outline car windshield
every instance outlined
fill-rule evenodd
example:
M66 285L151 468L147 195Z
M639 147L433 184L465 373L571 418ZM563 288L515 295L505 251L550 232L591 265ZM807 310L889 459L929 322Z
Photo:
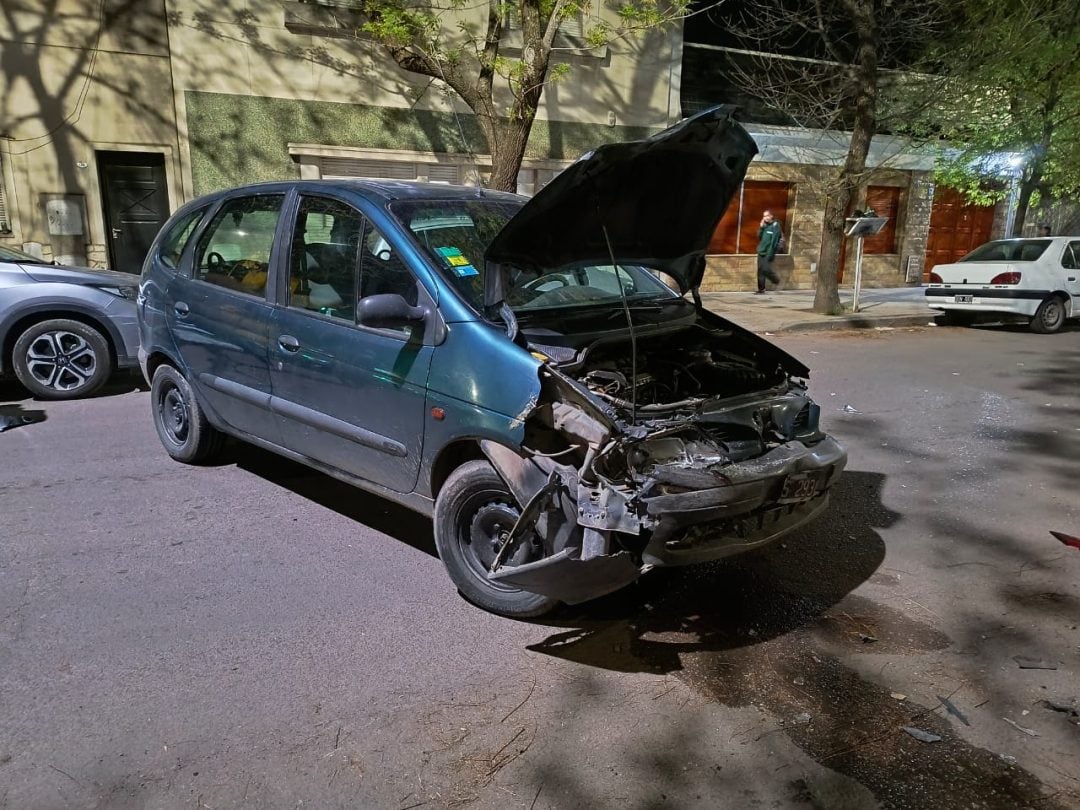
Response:
M1041 239L1030 239L1026 240L1000 240L986 243L959 260L961 262L1030 262L1038 259L1050 244L1049 240Z
M442 274L475 309L482 311L484 300L484 254L496 235L522 205L514 201L473 199L446 201L402 201L392 204L391 209L417 242L431 258ZM540 270L512 270L505 292L509 305L518 313L617 303L624 294L631 300L675 297L674 293L647 268L635 265L621 266L617 269L609 263L597 264L584 263Z
M0 261L30 264L47 264L49 263L32 255L6 246L0 246Z

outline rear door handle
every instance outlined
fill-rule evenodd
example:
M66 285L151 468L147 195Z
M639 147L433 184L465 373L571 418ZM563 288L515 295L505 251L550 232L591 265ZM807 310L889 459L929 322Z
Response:
M178 317L185 317L190 313L189 307L186 303L182 302L176 302L174 305L174 311Z
M291 353L294 353L298 351L300 347L300 343L295 337L288 335L280 335L278 339L278 343L281 349Z

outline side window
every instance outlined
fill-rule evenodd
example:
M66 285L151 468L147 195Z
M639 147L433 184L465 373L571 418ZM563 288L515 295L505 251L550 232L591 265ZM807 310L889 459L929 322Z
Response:
M222 207L201 238L195 258L193 278L217 285L262 297L265 293L271 251L284 195L262 195L231 200Z
M365 226L361 249L360 298L381 294L397 294L402 296L409 305L416 306L418 301L417 282L397 252L376 228L369 221ZM405 334L411 332L410 328L403 327L398 330Z
M1061 261L1063 268L1068 269L1080 269L1080 241L1074 241L1067 244L1065 249Z
M355 315L358 262L364 219L358 211L343 202L317 197L302 197L292 240L289 267L289 305L352 321Z
M162 264L172 269L177 269L184 250L192 234L204 216L206 209L204 208L189 213L175 223L162 240L159 257Z

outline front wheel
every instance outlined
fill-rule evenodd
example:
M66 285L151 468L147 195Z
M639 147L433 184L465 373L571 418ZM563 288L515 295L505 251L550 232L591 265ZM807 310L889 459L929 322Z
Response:
M225 436L210 425L197 401L191 386L180 372L172 366L166 364L158 367L154 372L151 383L151 396L154 424L162 444L171 457L184 463L195 464L209 462L220 450Z
M436 547L451 579L463 596L475 604L494 613L517 618L536 617L549 612L557 606L557 600L489 580L487 574L507 534L513 527L520 513L518 504L502 479L487 461L472 461L463 465L452 473L441 490L435 503L434 524ZM519 564L539 558L542 552L533 544L532 538L526 538L507 560L508 564Z
M98 330L82 322L68 319L50 319L33 325L24 331L16 341L13 352L12 363L18 381L39 399L64 400L87 396L95 392L106 382L112 371L112 360L106 339Z
M1029 324L1032 331L1042 334L1049 334L1057 332L1062 328L1066 319L1065 302L1060 298L1055 296L1043 300Z

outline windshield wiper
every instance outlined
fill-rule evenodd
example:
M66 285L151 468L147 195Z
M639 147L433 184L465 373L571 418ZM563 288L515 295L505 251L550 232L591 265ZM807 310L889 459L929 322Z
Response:
M653 299L646 302L642 302L628 305L631 312L636 312L659 311L674 303L685 300L681 298L672 298L670 299ZM613 310L609 315L609 319L624 314L623 310Z

